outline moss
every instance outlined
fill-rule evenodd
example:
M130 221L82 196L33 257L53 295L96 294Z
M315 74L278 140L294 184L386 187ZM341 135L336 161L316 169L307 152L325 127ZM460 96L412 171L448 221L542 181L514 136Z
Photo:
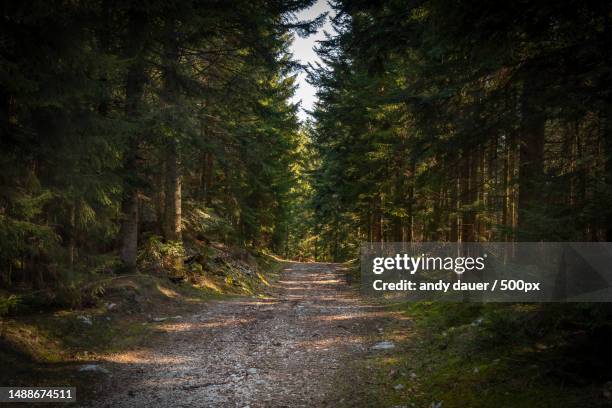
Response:
M372 355L364 360L352 362L351 371L356 373L351 385L341 385L342 406L405 406L426 407L441 400L444 408L463 407L588 407L609 406L609 402L601 396L602 384L606 381L605 376L580 380L581 374L575 371L569 377L562 369L572 357L568 354L566 333L552 323L558 314L541 306L520 304L494 305L424 303L402 303L389 306L390 310L410 317L409 329L399 321L395 321L385 328L386 335L397 340L399 351L392 354ZM552 326L541 332L534 331L535 322L543 320ZM582 366L588 361L581 356ZM594 344L590 339L586 344Z

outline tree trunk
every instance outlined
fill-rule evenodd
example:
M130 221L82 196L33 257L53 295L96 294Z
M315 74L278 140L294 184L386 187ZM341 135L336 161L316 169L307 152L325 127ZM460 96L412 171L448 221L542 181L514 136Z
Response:
M374 202L372 216L373 217L372 222L372 241L378 243L382 242L382 229L381 210L380 197L378 196L374 198Z
M212 185L212 181L214 157L212 153L207 152L202 155L202 171L199 184L199 191L198 196L200 199L206 206L210 206L210 190Z
M606 190L608 192L612 191L612 95L609 91L603 101L602 113L603 119L603 143L605 164L604 168L605 172ZM609 49L612 45L612 7L606 2L601 2L604 19L603 34L603 49ZM604 215L604 233L606 241L612 242L612 208L608 208ZM601 89L611 89L610 76L608 73L600 85Z
M532 226L533 212L536 204L541 201L541 185L543 178L545 119L544 111L535 100L541 90L533 81L526 81L521 97L521 125L519 143L519 183L518 206L518 227L519 241L539 239L539 235Z
M406 232L404 235L404 240L408 242L414 241L414 208L415 182L416 164L416 160L412 156L410 160L408 178L409 176L408 192L407 201L408 199L407 208L407 219Z
M473 209L474 202L476 198L475 194L476 192L476 181L475 172L477 165L477 161L475 155L472 153L464 154L462 158L461 193L461 207L462 212L461 225L461 242L475 242L475 213Z
M612 191L612 95L609 91L611 85L612 86L610 74L606 74L600 86L600 89L608 89L607 95L603 101L602 113L604 125L603 128L603 143L605 163L604 170L605 170L606 192ZM602 8L602 16L604 16L603 35L603 45L602 49L609 50L612 45L612 8L608 2L601 2ZM604 215L604 232L606 241L612 242L612 206L607 206L609 207Z
M508 134L506 141L506 148L504 166L504 182L503 186L504 190L503 205L503 215L502 213L503 224L508 228L504 238L505 242L510 242L514 241L516 224L516 190L515 186L516 180L516 158L517 146L515 134Z
M206 164L207 168L206 187L207 195L206 193L205 202L206 206L210 206L211 202L211 189L213 185L213 177L214 161L214 157L212 153L207 153L207 160Z
M165 204L164 217L164 236L167 240L176 241L181 240L181 212L182 192L181 190L182 180L178 148L178 139L172 134L166 150ZM175 109L178 102L179 90L179 80L177 67L179 62L179 48L177 34L175 28L175 23L171 22L167 32L168 36L165 45L163 63L163 68L164 90L162 96L167 107L172 111Z
M167 150L166 161L165 195L164 228L164 236L167 240L174 241L181 240L181 231L182 215L181 211L182 199L182 181L180 167L178 159L177 144L174 139Z
M69 207L68 232L68 259L70 274L72 274L74 269L75 258L76 246L76 203L73 202Z
M165 185L166 165L165 160L161 160L158 164L158 171L155 175L154 180L155 185L154 190L156 222L156 230L159 235L163 235L164 227L165 201Z
M122 216L120 230L121 243L120 258L124 266L129 269L134 269L136 265L137 246L138 242L139 209L138 200L139 194L138 187L139 183L138 176L138 154L140 133L136 132L130 136L123 166L126 177L124 181L122 205ZM141 13L130 11L127 45L127 57L133 61L128 70L126 84L126 97L125 114L128 121L136 119L139 115L140 106L142 102L146 75L143 57L145 28L145 16Z
M606 192L612 191L612 100L609 100L605 106L604 119L603 146L604 146L605 164ZM607 242L612 242L612 208L608 208L604 216L604 228L605 238Z
M136 266L137 251L138 235L139 206L138 194L136 189L130 189L129 192L125 192L122 204L122 213L124 218L121 227L121 237L122 239L120 253L120 258L124 266L129 269L134 269Z
M449 225L450 223L449 240L451 242L458 242L459 238L458 223L458 205L459 181L458 177L452 177L452 184L450 190L450 208ZM458 175L458 172L454 173Z

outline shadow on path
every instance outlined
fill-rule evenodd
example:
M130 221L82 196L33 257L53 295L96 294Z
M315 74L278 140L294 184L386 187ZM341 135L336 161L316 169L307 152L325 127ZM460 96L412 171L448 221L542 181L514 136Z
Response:
M358 358L369 349L364 336L374 331L387 314L378 307L365 304L346 284L336 265L319 263L292 263L287 266L276 288L278 295L275 299L240 299L210 302L197 314L160 326L166 334L164 340L148 349L109 356L116 369L93 407L171 406L176 407L291 407L334 406L333 385L339 381L351 382L351 373L347 371L345 362Z

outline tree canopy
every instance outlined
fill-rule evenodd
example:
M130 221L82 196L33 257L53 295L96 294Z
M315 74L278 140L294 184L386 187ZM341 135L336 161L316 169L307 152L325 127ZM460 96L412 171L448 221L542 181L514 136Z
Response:
M478 4L467 1L450 2L438 1L403 2L334 1L336 34L330 34L318 49L325 64L311 69L310 80L319 88L313 137L321 163L314 177L315 193L314 204L315 220L326 255L336 260L354 256L361 241L401 241L610 240L611 147L610 122L610 30L609 5L601 2L521 2Z
M0 264L4 285L31 285L36 288L69 284L97 270L137 268L139 245L153 238L180 245L186 239L220 240L229 244L281 250L285 244L294 174L291 167L300 145L297 106L289 101L295 89L296 65L287 49L293 34L308 35L321 21L299 21L295 15L313 1L203 1L118 2L113 0L53 3L38 1L3 5L0 62L1 161L0 166Z

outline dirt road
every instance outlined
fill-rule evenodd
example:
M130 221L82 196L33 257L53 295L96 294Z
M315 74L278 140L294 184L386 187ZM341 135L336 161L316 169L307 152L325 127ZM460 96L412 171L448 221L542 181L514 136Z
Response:
M196 314L163 325L166 339L148 349L118 356L108 383L104 387L101 398L93 407L171 406L176 407L303 407L336 406L339 398L334 391L337 382L351 382L351 376L346 363L367 353L370 341L367 337L377 330L381 313L376 307L367 305L346 285L344 277L334 265L318 263L294 263L288 265L277 286L277 297L273 299L240 299L211 302Z

